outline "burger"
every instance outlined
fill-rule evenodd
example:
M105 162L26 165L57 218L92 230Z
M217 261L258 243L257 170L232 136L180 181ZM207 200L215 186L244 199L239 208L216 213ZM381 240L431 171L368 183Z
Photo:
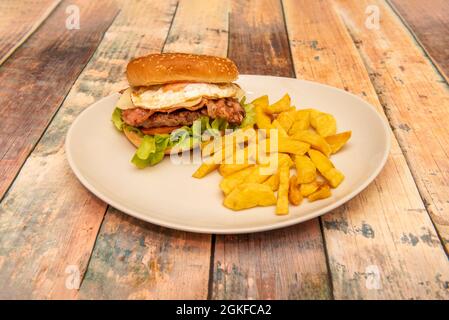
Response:
M152 54L134 59L128 63L126 73L130 87L122 91L112 116L112 120L116 128L121 131L137 149L132 161L137 167L142 168L160 162L165 155L176 150L183 150L190 149L202 145L195 133L202 133L207 130L222 133L227 129L235 129L254 124L254 116L250 105L244 105L243 90L234 82L238 76L238 71L236 66L231 60L221 57L180 53L164 53L162 54Z

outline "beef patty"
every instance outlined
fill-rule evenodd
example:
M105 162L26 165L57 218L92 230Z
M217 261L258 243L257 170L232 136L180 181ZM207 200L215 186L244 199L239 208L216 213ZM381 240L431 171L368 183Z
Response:
M231 98L215 99L215 100L203 98L200 108L196 108L196 110L178 109L171 112L164 112L156 111L140 108L127 109L122 112L122 118L124 122L132 126L137 127L152 128L170 126L177 126L192 125L194 121L205 115L213 119L218 118L226 119L229 123L238 125L242 122L245 115L245 111L236 98Z

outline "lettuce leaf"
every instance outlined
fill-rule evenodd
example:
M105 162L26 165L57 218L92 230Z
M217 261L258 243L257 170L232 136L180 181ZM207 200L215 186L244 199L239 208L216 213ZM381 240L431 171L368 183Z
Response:
M193 145L200 143L202 139L202 134L207 133L213 136L219 136L220 132L229 128L238 129L238 126L232 126L224 119L215 119L211 122L210 118L206 116L202 116L199 120L195 121L192 126L185 126L176 130L169 134L143 135L138 128L130 127L130 129L140 133L143 137L142 142L131 161L137 168L144 168L148 166L152 166L163 160L166 149L174 147L187 150ZM255 113L253 105L249 104L243 105L247 114L240 127L251 126L255 123ZM114 111L113 118L114 123L118 129L128 125L121 120L121 110L116 111Z
M123 123L122 128L124 130L131 131L136 133L142 137L144 136L144 135L141 130L135 127L129 125L125 123Z
M156 152L156 145L154 136L146 135L143 138L141 143L139 147L136 152L137 157L143 160L147 159L150 155L152 153Z
M184 140L192 135L192 128L190 127L185 126L173 131L170 135L169 142L169 146L171 146L171 147L183 142Z
M225 119L221 118L217 118L215 119L214 119L211 125L212 129L220 131L223 131L227 129L229 125L227 121Z
M137 168L142 169L143 169L148 166L150 161L149 157L146 159L140 159L137 155L137 153L135 153L131 161Z
M245 111L245 117L242 122L240 126L240 128L253 127L256 122L256 115L255 108L253 104L243 104L243 107Z
M202 116L201 118L200 116L201 126L201 131L202 133L206 131L211 129L212 128L210 124L210 118L207 116Z
M148 166L152 166L158 163L163 160L166 148L167 148L169 143L170 137L168 134L163 134L159 135L145 135L142 140L142 142L131 161L138 168L142 169Z
M154 136L156 148L156 152L161 151L165 151L169 143L170 137L168 134L156 134Z
M119 131L123 131L123 127L124 123L121 116L122 110L118 108L115 108L114 113L113 111L112 117L111 119L114 125Z
M162 161L165 155L164 151L160 151L150 154L149 161L149 165L152 166L153 166Z

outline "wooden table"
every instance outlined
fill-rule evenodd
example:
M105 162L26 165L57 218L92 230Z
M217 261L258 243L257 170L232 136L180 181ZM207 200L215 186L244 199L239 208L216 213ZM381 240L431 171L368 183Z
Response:
M449 87L449 2L445 0L266 0L239 1L209 0L107 1L5 0L0 2L0 109L2 113L0 134L0 298L127 299L247 299L449 299ZM321 218L281 230L254 234L222 236L186 233L160 227L131 218L102 202L81 186L69 168L64 151L64 141L68 127L79 113L93 102L126 86L124 69L129 58L148 53L178 51L228 56L238 64L241 73L276 75L318 81L352 92L375 106L388 117L392 131L392 149L388 162L379 177L355 199ZM80 29L67 30L66 25L77 11L80 15Z

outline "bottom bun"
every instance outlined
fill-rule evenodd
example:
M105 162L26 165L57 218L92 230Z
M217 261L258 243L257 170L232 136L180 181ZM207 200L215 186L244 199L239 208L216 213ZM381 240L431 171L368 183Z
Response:
M141 129L142 132L147 135L164 134L168 134L182 127L183 126L166 126L168 127L163 127L144 129L146 128Z
M137 148L139 147L142 141L142 136L135 132L136 131L129 130L126 126L125 128L124 126L123 131L125 135L132 144ZM170 154L171 148L167 148L164 152L165 155L169 155Z

